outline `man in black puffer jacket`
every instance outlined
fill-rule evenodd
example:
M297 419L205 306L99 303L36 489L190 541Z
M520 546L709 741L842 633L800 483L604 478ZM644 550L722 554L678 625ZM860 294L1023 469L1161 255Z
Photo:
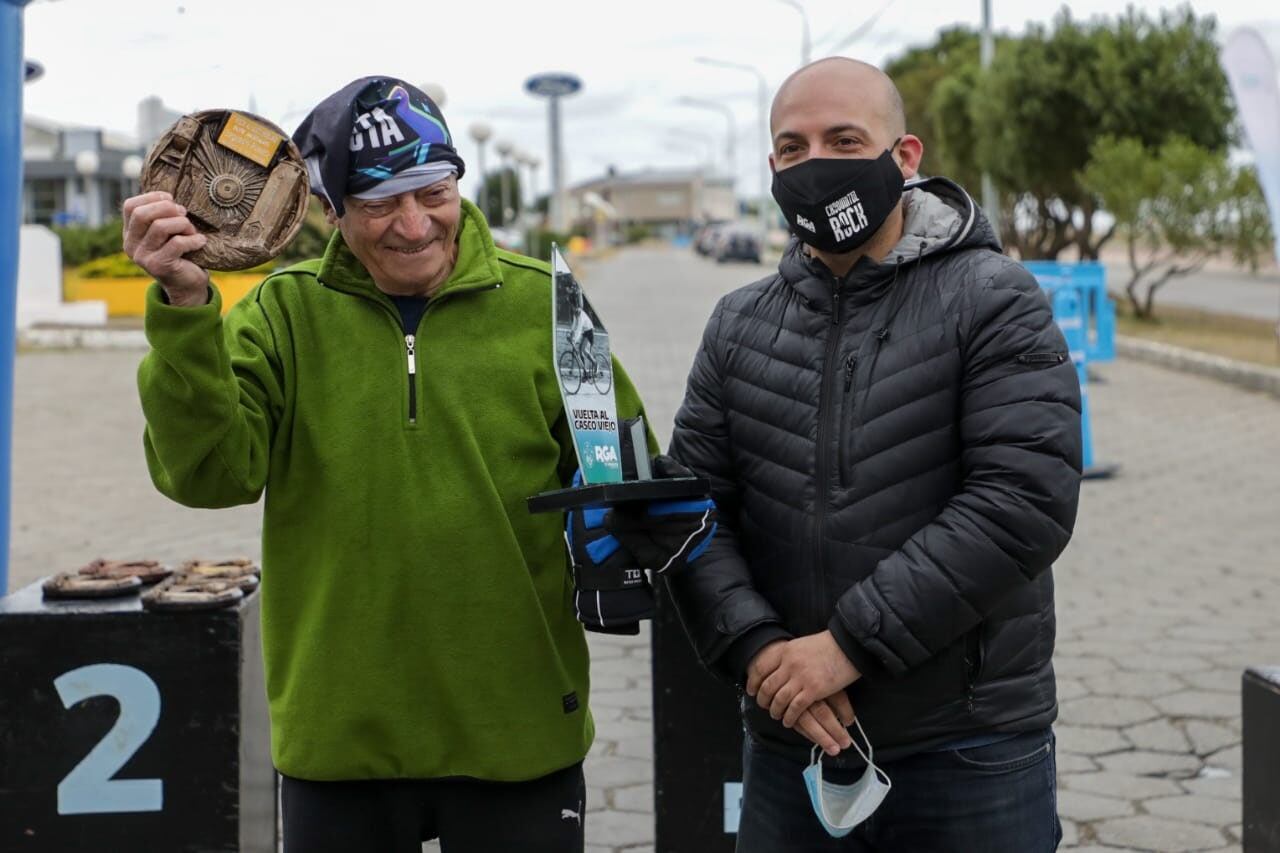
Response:
M924 146L905 131L901 101L891 81L871 65L831 58L799 70L779 89L772 111L774 194L795 235L775 274L725 296L707 326L676 421L670 455L712 481L722 529L694 570L668 581L684 625L704 665L742 686L747 738L739 851L867 850L1043 851L1059 841L1051 725L1055 718L1053 562L1067 544L1075 519L1081 470L1080 393L1076 373L1045 296L1026 269L1004 255L982 212L959 186L939 177L912 183ZM852 710L893 790L851 748ZM826 766L809 767L811 741L827 749Z

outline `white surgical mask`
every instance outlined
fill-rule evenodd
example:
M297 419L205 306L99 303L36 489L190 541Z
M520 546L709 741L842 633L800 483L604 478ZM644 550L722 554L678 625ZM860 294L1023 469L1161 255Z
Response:
M874 813L891 789L891 781L885 772L874 765L872 760L873 750L859 722L855 717L856 728L867 746L865 754L855 738L853 743L859 754L867 763L866 771L858 781L850 785L839 785L823 781L820 747L815 746L810 764L803 774L813 807L823 828L832 836L837 838L845 836Z

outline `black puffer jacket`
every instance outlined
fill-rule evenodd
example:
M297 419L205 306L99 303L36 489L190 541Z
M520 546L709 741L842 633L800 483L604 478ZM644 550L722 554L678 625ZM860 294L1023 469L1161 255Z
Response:
M1051 564L1068 542L1076 514L1081 466L1080 394L1077 377L1046 297L1023 266L999 253L991 229L969 196L952 182L937 178L908 185L903 239L882 264L863 258L841 282L792 242L776 274L723 297L707 326L675 424L671 454L710 480L725 523L706 557L669 585L682 619L704 665L740 684L754 652L773 639L830 630L863 675L849 695L879 758L893 759L970 733L1044 728L1057 714L1052 661L1055 627ZM768 747L807 749L808 743L743 697L748 727Z

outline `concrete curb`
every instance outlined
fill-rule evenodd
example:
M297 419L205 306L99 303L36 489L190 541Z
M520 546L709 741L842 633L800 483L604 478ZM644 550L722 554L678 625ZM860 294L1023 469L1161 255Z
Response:
M1249 390L1268 394L1280 400L1280 369L1253 364L1176 346L1129 336L1116 335L1116 350L1118 355L1158 366L1202 376L1235 385Z
M96 327L77 327L66 326L22 329L18 335L19 349L147 350L149 346L142 329L115 329Z

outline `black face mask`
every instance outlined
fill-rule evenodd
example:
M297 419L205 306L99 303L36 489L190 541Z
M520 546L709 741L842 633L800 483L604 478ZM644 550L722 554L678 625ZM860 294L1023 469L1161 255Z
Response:
M875 234L901 198L904 180L899 167L892 156L893 145L877 158L813 158L773 174L772 193L793 232L801 241L819 250L832 253L845 253L855 250Z

